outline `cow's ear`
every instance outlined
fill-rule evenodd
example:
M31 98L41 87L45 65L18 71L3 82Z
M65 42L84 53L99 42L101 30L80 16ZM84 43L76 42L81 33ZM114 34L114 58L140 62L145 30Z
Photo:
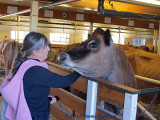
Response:
M112 44L111 36L110 31L108 28L105 32L105 44L109 46L110 45Z

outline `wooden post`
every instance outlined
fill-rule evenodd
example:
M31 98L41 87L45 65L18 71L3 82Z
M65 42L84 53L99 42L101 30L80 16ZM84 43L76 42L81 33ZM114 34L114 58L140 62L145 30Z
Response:
M86 115L83 117L87 118L84 120L95 120L96 118L96 109L97 97L98 83L97 83L93 81L88 80L87 96L86 111Z
M93 29L93 24L94 23L90 22L90 28L89 33L91 36Z
M155 47L155 34L156 30L154 30L153 37L153 44Z
M124 109L123 116L123 120L136 120L136 116L137 106L138 94L133 94L125 93Z
M119 38L118 43L119 45L121 41L120 40L120 26L119 29Z
M157 54L160 54L160 20L159 23L159 39L158 46L158 50ZM157 34L157 39L158 37L158 32Z
M19 32L20 20L20 16L17 16L18 22L18 29L17 38L18 36L17 40L19 43Z
M30 32L33 31L37 32L35 31L37 31L38 17L38 13L39 9L38 5L38 1L33 1L31 2L31 6L30 19Z
M74 44L76 41L76 22L73 24L75 24L75 28L74 35Z
M158 30L155 30L154 41L154 53L157 53L157 47L158 35Z

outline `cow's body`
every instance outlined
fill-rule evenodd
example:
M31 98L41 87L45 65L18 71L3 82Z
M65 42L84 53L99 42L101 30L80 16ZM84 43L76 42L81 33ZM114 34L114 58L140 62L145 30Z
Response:
M107 80L121 84L134 88L137 88L136 83L136 82L133 71L129 62L123 51L119 49L115 46L114 45L111 39L110 32L108 29L105 33L101 28L97 28L88 40L84 42L78 47L72 50L67 52L60 55L59 60L60 64L65 67L67 68L71 68L75 70L81 74L88 77L100 77L106 80Z
M20 48L20 47L19 43L13 40L6 40L1 43L2 45L1 49L0 47L1 52L0 56L1 55L0 61L3 62L5 69L5 74L7 75L12 66L13 63L15 58L16 57L18 52L19 52Z
M133 50L137 49L144 50L145 51L154 53L154 45L145 45L139 46L127 45L115 44L115 46L123 50L128 50L135 49Z
M142 50L134 49L127 49L129 50L124 49L123 51L124 51L128 59L131 64L134 71L136 75L138 75L154 79L159 80L160 80L160 55L153 53L146 52ZM137 83L138 89L144 89L149 88L160 87L160 85L158 85L147 82L137 79ZM144 102L149 104L150 103L152 99L154 94L149 94L145 95L142 95L141 100ZM158 99L160 99L160 97L159 97L156 102L153 103L158 103L158 104L160 103Z

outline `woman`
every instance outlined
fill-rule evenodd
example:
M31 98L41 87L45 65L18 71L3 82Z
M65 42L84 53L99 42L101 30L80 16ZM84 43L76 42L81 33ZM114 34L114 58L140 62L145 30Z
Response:
M48 47L49 43L49 42L45 35L35 32L29 32L31 33L27 34L25 38L23 43L23 47L21 50L18 54L11 72L12 74L8 76L6 81L10 81L6 84L2 84L1 89L1 91L3 98L7 101L8 105L6 109L11 108L15 110L7 110L5 116L6 116L10 119L22 120L30 120L28 119L37 120L47 120L49 119L50 111L50 102L48 98L48 96L50 92L50 87L59 88L63 88L68 86L72 84L79 78L80 74L76 72L76 71L66 76L56 75L58 74L53 73L46 68L48 68L47 64L43 61L47 58L50 48ZM28 112L22 113L23 109L25 111L30 111L27 113ZM10 114L8 113L11 111L17 111ZM14 96L11 98L7 98L9 97L7 96ZM13 101L18 101L18 103L16 102L13 103ZM12 95L16 92L16 95ZM5 91L11 91L9 92L5 93L7 92ZM8 101L6 100L9 99ZM32 117L27 117L30 116Z

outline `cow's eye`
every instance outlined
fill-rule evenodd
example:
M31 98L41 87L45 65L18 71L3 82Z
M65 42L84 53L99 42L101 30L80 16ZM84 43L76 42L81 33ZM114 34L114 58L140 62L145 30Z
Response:
M89 44L89 47L92 48L97 48L98 47L97 43L93 42Z

